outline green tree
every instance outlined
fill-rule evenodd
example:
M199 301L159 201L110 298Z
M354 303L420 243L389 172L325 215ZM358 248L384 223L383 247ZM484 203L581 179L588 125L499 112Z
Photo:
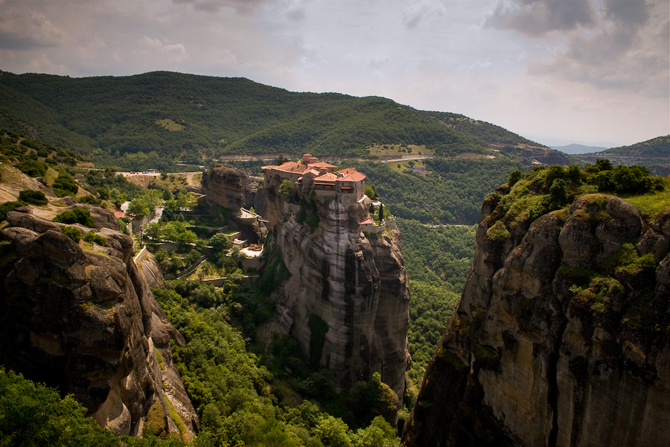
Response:
M284 195L286 199L290 201L296 202L298 201L297 190L295 183L289 180L283 180L279 187L279 192Z
M523 176L523 173L519 170L515 170L510 173L508 179L508 185L510 188L514 186Z

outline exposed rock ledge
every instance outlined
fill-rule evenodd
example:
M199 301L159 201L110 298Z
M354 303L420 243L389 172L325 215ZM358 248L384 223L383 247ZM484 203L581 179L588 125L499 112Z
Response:
M170 418L170 405L176 410L186 430L181 436L190 439L198 426L197 417L172 360L170 349L170 339L183 346L185 340L169 322L152 295L132 260L132 239L114 229L116 221L112 220L105 224L105 210L91 210L101 217L95 221L101 225L98 230L72 225L83 232L94 231L106 240L106 246L76 243L60 231L65 225L47 221L27 214L10 212L6 218L12 226L0 231L0 239L11 243L3 246L3 263L0 267L4 280L0 313L2 317L2 344L1 353L4 364L32 379L57 388L63 393L71 393L85 406L95 421L121 435L142 435L145 416L153 404L162 410L164 430L179 433L179 421Z

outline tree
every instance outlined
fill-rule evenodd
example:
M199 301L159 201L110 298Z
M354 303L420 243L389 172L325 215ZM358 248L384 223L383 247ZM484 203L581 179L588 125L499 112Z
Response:
M210 238L209 243L212 248L212 251L217 254L222 251L228 249L230 242L229 238L226 234L222 233L218 233Z
M564 180L559 178L554 180L550 188L550 192L552 200L556 201L558 205L565 205L568 201L567 183Z
M508 185L510 188L514 186L523 176L522 172L519 170L515 170L509 174L508 181Z
M381 225L382 221L383 223L384 217L384 207L382 203L379 208L378 215L378 219Z
M295 202L299 201L298 200L297 193L297 189L295 183L289 180L283 180L279 187L279 192L285 196L287 200Z

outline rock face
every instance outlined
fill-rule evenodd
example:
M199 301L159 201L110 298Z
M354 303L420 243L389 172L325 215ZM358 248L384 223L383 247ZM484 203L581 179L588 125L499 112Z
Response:
M198 421L178 373L172 363L170 340L184 346L184 339L169 322L152 295L132 260L132 239L120 232L103 227L93 232L105 239L105 246L81 242L76 243L60 230L65 227L76 227L84 234L92 230L78 225L64 225L51 222L26 214L12 212L6 217L12 226L0 231L2 254L0 269L4 279L0 313L2 320L2 345L0 352L4 364L29 378L57 388L64 394L71 392L97 422L120 435L142 435L145 417L152 405L159 407L164 431L180 433L183 438L189 439L198 427ZM170 405L177 411L178 417L170 417ZM104 210L95 210L97 216L106 216Z
M546 214L532 223L504 221L495 202L485 202L477 234L477 247L474 263L458 307L428 367L418 401L404 430L403 444L410 446L450 446L473 445L519 446L670 446L670 428L666 422L670 409L670 294L670 210L650 222L643 220L633 206L615 197L592 195L580 198L566 211ZM509 237L492 240L486 232L498 221L502 221L509 229Z
M245 205L245 192L253 181L243 172L231 166L224 166L220 167L216 167L209 171L203 173L202 184L202 189L208 201L234 211L238 210Z
M265 228L260 225L255 217L251 217L241 212L241 208L247 203L247 199L253 200L256 195L254 187L258 184L258 180L249 177L242 171L231 166L215 167L209 171L203 173L202 188L207 200L210 204L222 206L234 212L228 224L233 229L241 232L240 238L252 244L257 244L265 238Z
M333 373L337 390L347 389L360 380L369 380L373 372L380 371L383 382L393 390L402 402L405 383L404 374L410 359L407 340L409 295L408 280L401 251L399 232L395 229L367 237L361 230L360 222L368 218L369 200L366 196L359 201L336 196L328 198L312 198L320 221L313 233L307 224L299 223L300 205L287 204L273 186L266 186L269 221L275 237L274 242L281 250L284 263L291 276L275 294L279 325L284 333L293 335L299 342L304 352L311 356L313 362L326 367Z

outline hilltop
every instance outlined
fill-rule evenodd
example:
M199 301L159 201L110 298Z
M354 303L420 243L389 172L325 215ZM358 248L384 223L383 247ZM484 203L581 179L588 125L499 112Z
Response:
M590 163L594 163L596 159L603 158L609 159L615 165L641 165L649 167L653 172L659 175L668 175L670 172L666 166L664 171L660 165L666 165L670 164L670 135L661 136L642 142L627 146L617 147L593 153L573 155L573 157L577 162Z
M15 74L0 71L0 126L27 134L36 139L70 149L92 158L97 165L125 165L134 154L155 152L158 157L197 163L226 154L279 154L299 155L308 152L318 156L375 157L389 151L444 155L455 155L459 153L489 154L497 147L546 148L500 127L453 113L420 111L382 97L356 97L334 93L297 93L264 85L242 78L223 78L164 72L154 72L125 77L98 77L78 78L41 74Z

